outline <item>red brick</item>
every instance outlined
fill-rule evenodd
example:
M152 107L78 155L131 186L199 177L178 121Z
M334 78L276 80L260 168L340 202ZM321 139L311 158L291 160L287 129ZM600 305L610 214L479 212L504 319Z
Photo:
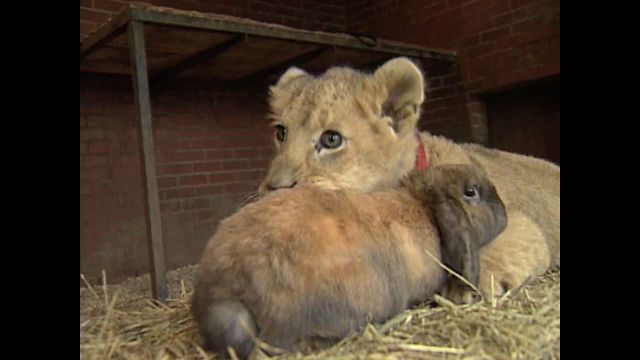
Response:
M105 139L105 133L103 130L95 129L84 129L80 131L80 141L101 140Z
M80 8L80 20L81 20L98 23L99 24L106 22L109 18L110 13L106 12L91 10L83 8Z
M510 5L510 9L513 10L528 6L530 3L531 5L532 0L511 0L509 1Z
M544 27L544 17L541 16L514 23L510 26L514 34L529 32Z
M80 154L86 154L88 151L88 146L86 142L81 142L80 145Z
M467 104L467 108L470 113L473 113L482 114L486 113L486 109L485 104L479 101L474 101L476 102L471 102Z
M209 151L205 151L205 158L208 160L229 159L233 158L232 157L232 151L230 150L207 150Z
M233 154L234 158L238 159L253 158L258 157L258 149L254 148L249 148L251 149L235 149L233 150Z
M234 161L226 161L222 162L222 168L224 171L231 170L246 169L250 166L247 160L236 160Z
M123 141L125 140L138 142L139 138L139 134L136 129L132 128L119 128L117 129L100 127L105 129L105 137L108 139L118 141Z
M182 209L187 210L192 210L210 208L211 206L211 199L209 198L198 198L194 199L182 200Z
M456 114L460 110L449 108L448 108L437 110L432 110L427 106L423 117L428 121L432 121L438 119L447 118L452 116Z
M80 195L89 195L97 193L98 191L99 186L94 182L86 183L88 182L81 182L80 185ZM83 215L81 212L81 216Z
M251 171L237 172L235 174L235 180L238 181L259 180L261 180L263 176L262 175L263 172L258 170L258 171L253 170L255 171Z
M506 25L523 20L527 18L527 12L525 8L520 9L496 16L492 18L492 22L493 26L497 27Z
M197 212L197 219L199 220L203 220L210 219L214 218L214 211L212 210L201 210Z
M107 165L107 158L106 156L98 155L90 155L88 156L81 156L80 161L81 168L82 167L94 167L103 166Z
M448 7L451 8L460 6L478 0L448 0Z
M444 98L455 95L457 94L456 87L452 86L448 86L450 87L446 87L440 88L436 90L431 91L430 94L429 98L431 99L435 99Z
M477 35L474 35L466 37L460 39L459 41L459 45L461 48L465 48L472 47L478 45L480 41L480 37Z
M477 14L481 12L485 11L489 9L493 6L493 1L489 0L479 0L474 2L466 4L461 7L463 16L464 15Z
M169 152L189 150L191 149L189 142L184 140L161 140L156 142L156 150L158 153L165 152Z
M194 171L197 172L211 172L220 171L222 168L221 162L217 161L211 161L207 162L202 162L194 163Z
M139 168L125 167L113 167L112 166L111 171L113 178L136 178L141 177L141 169Z
M204 153L200 151L182 151L178 152L166 153L161 153L157 154L157 161L160 163L187 162L188 161L200 161L204 160Z
M180 176L178 179L178 185L181 186L186 186L199 185L206 184L207 182L207 176L205 175L187 175L185 176Z
M263 169L268 167L270 161L267 159L252 159L254 160L249 160L249 168L254 169Z
M463 80L461 78L459 75L455 74L456 75L447 75L442 77L442 86L447 86L459 83Z
M203 196L220 194L224 193L225 189L223 185L209 185L207 186L203 186L195 188L195 194L198 196Z
M90 142L89 143L89 153L94 154L99 154L106 153L108 149L108 143L103 141L92 141Z
M235 181L235 177L234 173L230 172L225 172L227 173L221 173L209 174L208 177L208 182L211 184L224 183L231 182Z
M522 36L522 43L525 44L540 40L559 36L559 30L551 27L544 27L531 32Z
M191 140L191 148L194 149L214 149L220 147L220 140L216 139L201 139L197 140Z
M448 8L447 3L447 1L437 1L436 3L430 4L425 8L422 10L427 17L429 16L436 15L444 11Z
M494 42L487 42L475 47L469 49L469 52L470 56L475 57L479 57L486 54L493 52L496 48L496 43Z
M259 145L264 143L263 138L261 138L267 134L253 134L239 135L235 136L231 136L221 139L220 140L220 147L249 147ZM270 136L266 139L270 140Z
M80 21L80 33L84 35L85 35L91 32L96 29L96 24L92 22L82 21Z
M257 12L260 13L272 14L274 13L273 8L270 4L262 2L253 1L249 0L249 11L253 13Z
M510 35L510 27L508 26L505 26L492 30L486 32L481 35L481 40L482 42L486 42L495 41L506 37Z
M80 7L91 8L93 0L80 0Z
M194 219L193 218L193 213L191 212L184 212L176 214L176 220L180 226L188 226L188 224L193 223Z
M177 185L177 178L175 177L165 177L159 176L157 179L159 189L160 188L165 188L176 187Z
M172 175L189 174L194 172L193 163L186 163L182 164L171 164L161 165L157 166L157 175Z
M264 158L269 159L271 159L273 156L273 148L271 147L262 147L264 148L259 148L259 158L264 159Z
M194 188L190 187L188 188L182 188L162 190L161 189L160 193L164 194L164 198L167 200L179 199L184 198L188 198L196 196Z
M137 153L132 154L128 154L120 155L109 154L110 158L113 165L127 166L132 167L137 167L141 166L141 156Z
M160 202L160 211L163 213L174 213L179 212L182 210L181 203L180 201L162 201L164 202Z
M180 129L180 130L168 132L172 136L183 138L204 138L211 137L211 134L209 132L201 130L202 129Z
M237 193L247 193L251 191L255 191L257 189L257 185L253 183L234 183L225 185L225 192L230 194Z
M81 168L80 171L80 179L83 180L99 180L107 178L107 177L109 173L107 169L102 167L100 168L91 168L89 169L85 168Z
M509 4L510 0L494 0L493 14L497 15L509 12L510 7Z
M92 6L96 9L112 12L116 12L122 9L122 8L127 5L125 3L121 1L105 0L93 0L94 6Z

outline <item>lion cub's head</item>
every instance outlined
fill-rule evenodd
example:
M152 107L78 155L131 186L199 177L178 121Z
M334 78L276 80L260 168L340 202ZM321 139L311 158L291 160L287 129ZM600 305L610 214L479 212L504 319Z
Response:
M322 75L315 77L295 67L288 70L271 89L270 104L275 132L274 139L276 150L267 175L260 186L260 193L307 183L328 188L349 188L368 191L387 186L392 186L414 167L416 142L414 131L424 97L424 81L420 70L407 58L396 58L385 63L372 74L365 74L349 68L331 68Z

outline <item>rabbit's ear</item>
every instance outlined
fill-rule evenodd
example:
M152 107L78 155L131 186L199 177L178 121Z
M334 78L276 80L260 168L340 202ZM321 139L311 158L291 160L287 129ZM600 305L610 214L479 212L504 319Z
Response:
M479 245L475 236L473 227L464 209L457 204L453 204L447 201L437 203L433 208L437 227L441 238L441 254L443 263L461 275L475 286L478 286L479 272L479 258L478 249Z

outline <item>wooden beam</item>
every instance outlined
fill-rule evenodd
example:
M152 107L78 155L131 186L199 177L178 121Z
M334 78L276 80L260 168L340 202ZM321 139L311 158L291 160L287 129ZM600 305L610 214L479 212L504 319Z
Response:
M80 44L80 59L83 59L96 49L105 44L106 44L127 30L127 26L126 25L129 19L129 11L121 11L117 16L95 31L89 34Z
M234 81L234 85L240 85L258 80L259 80L273 74L280 73L295 65L301 65L318 57L332 49L332 47L321 47L300 55L281 63L279 63L256 72Z
M247 41L247 36L241 34L232 37L224 42L215 45L203 51L188 57L177 64L156 74L151 78L152 82L161 81L200 64L208 60L210 60L222 54Z
M139 21L130 21L129 26L131 60L133 71L133 84L135 103L139 120L140 130L140 142L142 157L144 192L146 213L145 215L150 267L151 281L153 298L165 303L168 295L167 289L161 218L159 202L157 181L155 169L155 160L150 101L144 34L144 24Z
M239 21L235 18L202 14L197 16L185 11L173 10L169 12L145 5L135 4L130 4L130 12L132 20L190 28L260 36L330 46L360 49L419 58L443 60L452 62L456 61L456 53L453 51L415 46L388 40L379 40L374 44L367 41L362 41L362 35L352 35L341 33L316 32L312 31L295 29L283 26L271 25L254 21Z

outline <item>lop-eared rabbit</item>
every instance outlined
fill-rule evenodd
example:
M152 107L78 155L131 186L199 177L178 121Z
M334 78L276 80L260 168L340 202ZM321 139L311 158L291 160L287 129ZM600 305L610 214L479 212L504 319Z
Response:
M192 310L207 349L223 352L231 346L241 358L246 358L253 348L255 338L290 351L303 350L312 344L331 342L361 328L368 322L383 322L410 306L427 300L445 285L447 274L429 254L441 260L476 285L479 271L477 249L497 236L506 226L505 209L493 186L479 168L469 165L443 165L410 174L397 189L368 193L346 190L330 190L307 186L279 190L245 206L222 222L205 248L196 279Z

